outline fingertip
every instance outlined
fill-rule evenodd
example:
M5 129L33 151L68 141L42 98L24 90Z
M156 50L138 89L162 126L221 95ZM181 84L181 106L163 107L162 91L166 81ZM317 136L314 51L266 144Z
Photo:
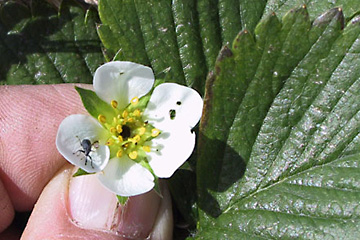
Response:
M114 234L89 229L85 229L78 226L71 220L71 216L69 215L68 190L69 184L73 171L72 166L68 165L62 168L59 172L49 183L44 189L37 202L30 217L21 239L25 240L40 239L90 239L88 240L96 239L113 240L122 238Z
M2 232L10 225L14 218L15 213L10 199L4 187L2 182L0 181L0 227L0 233Z

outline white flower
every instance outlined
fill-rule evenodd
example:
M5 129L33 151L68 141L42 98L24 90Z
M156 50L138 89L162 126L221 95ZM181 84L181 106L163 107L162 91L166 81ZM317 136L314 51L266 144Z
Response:
M168 178L185 162L192 153L195 143L195 133L191 130L198 122L201 116L203 102L199 94L193 89L173 83L163 83L155 88L146 107L138 100L150 92L154 83L154 76L152 70L145 66L130 62L123 62L117 61L104 64L95 71L93 85L96 95L111 106L103 114L99 113L97 118L85 115L72 115L63 120L59 127L56 142L58 150L68 161L89 173L98 173L99 180L110 190L120 196L132 196L144 193L154 188L154 177Z

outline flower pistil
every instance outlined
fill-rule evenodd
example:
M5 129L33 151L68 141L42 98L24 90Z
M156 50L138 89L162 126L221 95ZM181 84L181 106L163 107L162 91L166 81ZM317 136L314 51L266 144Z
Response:
M111 152L116 154L117 157L122 157L125 153L131 159L137 162L139 162L146 157L146 152L149 152L151 148L148 143L154 138L158 136L161 132L159 129L153 127L148 121L144 121L142 116L143 110L142 108L137 106L139 102L139 97L134 97L126 108L122 110L118 109L118 103L113 99L110 104L114 110L114 115L111 122L102 114L98 114L98 120L108 131L109 137L105 144L111 148ZM147 145L143 144L147 143Z

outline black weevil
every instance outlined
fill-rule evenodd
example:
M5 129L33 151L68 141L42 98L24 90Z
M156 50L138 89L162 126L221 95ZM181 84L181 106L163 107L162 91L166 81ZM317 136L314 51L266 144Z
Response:
M91 141L88 139L86 139L80 140L78 136L76 136L78 139L82 148L82 149L77 150L74 154L83 153L85 157L85 165L87 165L88 158L90 159L91 167L94 168L93 165L92 161L92 157L90 155L91 152L93 152L92 147L98 148L98 141L94 141L92 144Z

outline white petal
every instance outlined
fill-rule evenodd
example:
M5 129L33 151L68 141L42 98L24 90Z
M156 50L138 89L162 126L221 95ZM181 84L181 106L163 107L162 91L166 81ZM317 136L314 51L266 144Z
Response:
M138 64L124 61L115 61L104 64L97 69L94 75L93 85L96 93L100 98L109 103L113 100L116 100L120 109L125 107L129 104L131 99L135 97L142 97L150 91L154 82L154 76L151 68Z
M104 144L106 139L104 135L104 130L100 124L92 117L85 115L78 114L76 115L71 115L64 119L61 123L58 130L56 140L56 145L59 152L63 155L66 160L75 165L90 173L98 172L105 168L108 162L110 154L109 148ZM90 153L86 157L81 145L81 140L88 139L92 143L99 141L99 144L94 144Z
M149 163L153 170L156 176L163 178L167 178L171 177L174 172L188 159L192 152L194 148L195 142L195 133L191 132L190 128L184 127L182 128L175 128L168 132L162 132L159 136L155 138L151 141L152 145L152 151L148 153L148 157Z
M200 95L193 89L173 83L165 83L156 87L153 92L147 107L144 113L145 118L154 126L163 131L176 126L184 126L191 128L197 124L200 118L202 113L203 101ZM170 116L173 115L173 118Z
M145 168L139 164L133 161L126 156L120 158L112 158L109 162L105 169L103 170L103 174L99 174L99 180L111 191L118 195L123 196L133 196L141 194L150 191L154 186L154 178L152 174Z

